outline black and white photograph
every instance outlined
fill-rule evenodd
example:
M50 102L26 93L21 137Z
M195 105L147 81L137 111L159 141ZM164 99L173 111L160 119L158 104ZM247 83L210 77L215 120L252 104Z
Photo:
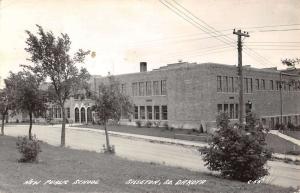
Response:
M55 0L0 0L0 193L300 193L300 0Z

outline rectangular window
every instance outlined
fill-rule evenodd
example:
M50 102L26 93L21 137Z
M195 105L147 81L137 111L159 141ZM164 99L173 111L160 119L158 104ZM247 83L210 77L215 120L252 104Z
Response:
M160 118L160 110L159 106L154 106L154 112L155 120L159 120Z
M224 88L223 86L223 92L228 92L228 78L229 77L225 76L223 78L224 86L223 84Z
M266 89L265 84L265 80L263 78L261 81L262 86L261 84L262 90L265 90Z
M216 112L221 113L223 111L222 106L222 104L218 104L217 107L217 108L218 111Z
M57 115L58 113L57 118L61 118L61 108L59 107L57 107L57 113L58 111Z
M227 113L228 113L228 104L224 104L224 112Z
M287 123L287 117L284 116L283 119L283 124L286 125Z
M121 84L121 93L126 94L126 84Z
M166 84L166 80L162 80L161 83L161 95L166 95L167 93Z
M229 92L234 92L234 82L233 77L229 77Z
M53 118L53 109L51 108L48 109L49 117L52 118Z
M138 119L138 106L134 106L134 119Z
M152 106L147 106L147 118L148 120L152 120Z
M263 125L266 125L266 118L262 118L261 120Z
M54 118L58 118L58 110L55 106L54 109Z
M235 107L236 107L235 110L235 118L238 119L239 117L239 104L236 104Z
M234 104L230 104L229 115L231 120L232 119L234 118Z
M249 78L249 84L250 84L249 88L250 88L249 92L252 93L253 91L253 87L252 78Z
M270 125L271 129L274 129L275 127L275 122L274 117L271 117L271 121Z
M256 90L260 90L260 83L259 79L256 79Z
M217 92L222 92L222 83L221 76L217 76Z
M67 119L68 118L70 118L70 108L66 108Z
M239 78L237 77L235 77L235 81L234 86L235 84L234 91L234 92L238 92L239 86Z
M287 84L284 80L283 85L285 92L287 89Z
M140 106L140 119L145 119L145 106Z
M137 83L132 83L132 94L133 96L137 96L138 94L138 90Z
M280 81L276 81L276 90L280 90Z
M147 96L151 96L152 94L152 86L151 81L147 81L146 84L146 94Z
M145 94L145 83L143 82L139 82L139 96L144 96Z
M244 93L249 93L249 89L248 85L249 87L248 82L248 78L244 78L244 86L243 90L244 88Z
M168 118L168 112L167 107L168 106L164 105L162 107L162 120L167 120Z
M279 117L276 117L276 124L280 124L280 120Z
M153 91L154 93L152 94L156 95L160 95L159 90L159 81L153 81Z
M270 82L270 90L274 90L274 85L273 80L270 80L269 84Z

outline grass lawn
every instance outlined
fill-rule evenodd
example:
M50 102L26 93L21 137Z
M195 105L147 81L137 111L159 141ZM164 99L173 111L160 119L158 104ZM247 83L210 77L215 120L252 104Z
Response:
M126 160L113 155L108 155L99 153L61 148L42 143L42 152L39 157L39 163L18 163L17 160L20 156L16 149L16 139L11 137L0 136L0 192L24 193L29 192L57 193L64 192L128 192L132 193L153 192L164 192L168 193L185 192L203 192L208 193L223 192L237 192L250 193L255 192L259 193L274 192L282 193L296 191L291 188L284 188L263 184L250 184L226 180L207 174L161 165ZM139 185L125 184L129 179L148 180L159 180L163 182L168 179L173 180L173 185L166 185L162 184L158 185ZM185 179L194 180L206 180L205 184L197 185L174 185L179 180ZM95 180L98 184L89 185L71 184L78 179L81 180ZM66 185L43 184L48 180L60 180L58 181L70 180ZM28 185L22 184L31 179L41 182L37 185Z
M269 133L266 138L266 140L267 146L273 150L273 152L278 153L286 154L287 152L292 151L299 151L300 153L300 147L297 145L279 137L275 135Z
M199 141L208 142L211 140L211 136L209 134L205 133L198 133L200 132L194 130L180 129L172 129L152 127L151 128L130 126L118 125L109 125L108 128L109 131L121 132L133 134L145 135L152 136L169 138L186 140L193 141ZM85 128L91 128L104 130L104 127L100 125L81 125L78 127Z
M289 136L300 140L300 131L287 131L289 130L285 131L282 133Z

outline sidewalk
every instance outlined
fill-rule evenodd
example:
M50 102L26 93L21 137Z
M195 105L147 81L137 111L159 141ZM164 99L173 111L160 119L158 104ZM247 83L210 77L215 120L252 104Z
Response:
M162 137L158 137L142 135L133 134L118 132L110 131L108 132L110 135L128 138L141 139L152 142L165 143L179 145L194 147L207 147L209 146L208 143L191 141L176 139L166 138ZM294 161L299 160L300 162L300 156L292 155L281 154L277 153L273 153L272 156L276 158L283 159L288 158L286 159L290 159ZM104 134L105 132L104 130L85 128L71 127L69 126L66 128L74 130L86 131L102 133Z
M200 147L204 147L208 146L208 144L203 142L190 141L184 140L176 139L161 137L150 136L144 135L132 134L120 132L109 131L107 132L111 135L129 138L133 138L146 140L152 142L166 143L173 144L188 146ZM85 128L73 127L67 126L68 129L77 130L88 131L93 132L106 133L104 132L106 131L97 129Z
M287 135L281 133L277 130L270 130L269 133L276 135L279 137L280 137L293 143L299 146L300 146L300 140L294 138Z

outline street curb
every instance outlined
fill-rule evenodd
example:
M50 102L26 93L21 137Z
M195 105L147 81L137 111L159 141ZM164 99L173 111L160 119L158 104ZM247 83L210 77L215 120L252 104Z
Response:
M113 136L117 136L126 138L131 139L140 139L154 143L157 142L157 143L166 144L170 144L183 146L190 147L208 147L208 144L201 142L203 143L191 142L192 141L174 139L159 137L142 135L134 134L122 133L120 132L108 131L109 134ZM76 130L87 131L102 133L105 133L105 131L97 129L85 128L71 127L67 127L70 129Z
M116 136L131 139L138 139L143 140L154 143L169 144L182 146L187 147L192 147L196 148L203 147L208 147L209 145L205 143L200 143L184 140L173 139L160 137L142 135L123 133L119 132L109 131L108 133L113 136ZM275 158L282 160L283 159L290 159L294 161L299 160L300 162L300 156L282 154L276 153L272 153L272 157ZM72 127L68 126L69 129L85 131L88 131L100 133L105 133L105 131L97 129L86 128Z

